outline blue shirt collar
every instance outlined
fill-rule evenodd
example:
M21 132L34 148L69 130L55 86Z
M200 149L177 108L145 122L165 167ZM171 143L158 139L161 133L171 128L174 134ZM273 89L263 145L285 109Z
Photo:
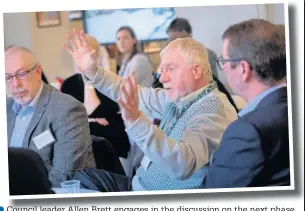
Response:
M42 83L40 88L34 99L28 104L28 106L23 109L22 105L19 104L15 101L12 107L13 111L16 113L20 113L22 109L23 110L26 110L24 109L30 108L35 109L37 104L43 88L43 83Z
M288 84L284 83L269 88L259 94L252 100L246 105L246 107L241 110L238 114L239 117L241 117L252 111L253 111L263 98L274 91L283 87L286 87L287 85Z

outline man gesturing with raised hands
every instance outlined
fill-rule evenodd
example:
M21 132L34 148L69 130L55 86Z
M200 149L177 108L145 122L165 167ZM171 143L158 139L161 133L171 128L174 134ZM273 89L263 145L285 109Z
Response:
M70 44L62 46L72 57L79 70L94 87L107 96L120 104L126 127L126 131L130 139L134 141L144 153L144 157L133 178L126 177L95 169L85 169L76 174L75 178L80 180L83 187L105 192L124 191L185 189L199 188L209 167L209 161L213 153L218 149L222 135L228 125L237 118L236 112L223 93L218 91L216 84L212 79L206 48L201 44L191 38L184 38L173 41L162 50L160 69L161 74L160 81L164 85L164 89L156 89L137 86L135 82L135 74L124 80L111 72L97 66L94 51L90 51L83 31L74 30L72 35L66 35ZM161 120L159 127L153 125L147 116Z

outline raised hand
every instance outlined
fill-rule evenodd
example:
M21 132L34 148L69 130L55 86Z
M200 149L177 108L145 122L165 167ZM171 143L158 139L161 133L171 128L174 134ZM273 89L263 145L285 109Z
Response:
M131 76L129 76L126 80L121 86L121 95L122 97L118 99L118 101L120 105L122 113L122 117L126 124L127 125L129 125L136 121L140 115L140 112L138 107L139 105L138 92L138 88L136 83L136 79L135 72L133 72Z
M97 69L97 55L95 50L88 45L88 41L87 41L85 33L83 31L79 31L75 29L73 29L73 35L72 35L68 33L66 36L69 44L63 44L61 45L63 49L71 55L73 60L76 65L78 70L87 77L91 79L95 76Z

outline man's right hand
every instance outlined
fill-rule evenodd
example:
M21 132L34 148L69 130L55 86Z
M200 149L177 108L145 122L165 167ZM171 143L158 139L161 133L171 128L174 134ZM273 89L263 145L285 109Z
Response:
M86 37L85 33L81 30L80 32L75 29L73 29L73 35L69 34L66 35L68 40L68 44L63 44L61 45L63 49L67 51L72 57L73 60L76 65L78 70L88 78L93 79L96 74L97 70L97 56L96 51L89 46Z

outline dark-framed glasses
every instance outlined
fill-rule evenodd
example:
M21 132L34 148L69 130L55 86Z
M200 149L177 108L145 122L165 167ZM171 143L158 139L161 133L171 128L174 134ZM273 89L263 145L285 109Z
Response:
M153 74L154 78L159 79L161 75L161 73L156 72L154 73Z
M38 64L35 64L34 67L33 67L30 69L25 71L21 71L17 73L14 75L12 75L6 74L5 78L7 83L11 83L12 82L14 77L17 79L22 80L26 79L29 75L31 71L32 71L36 68Z
M217 60L217 63L220 69L223 70L225 69L225 64L228 62L239 62L245 59L240 58L234 59L224 59L223 57L219 57Z

